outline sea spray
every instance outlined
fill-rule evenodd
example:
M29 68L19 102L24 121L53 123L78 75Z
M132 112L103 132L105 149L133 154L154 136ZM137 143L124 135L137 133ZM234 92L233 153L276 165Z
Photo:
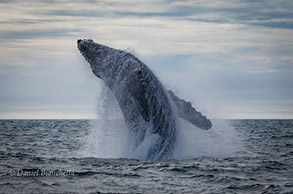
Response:
M83 156L102 158L124 158L143 159L147 158L148 152L152 145L155 145L159 138L159 135L153 134L148 129L144 137L144 138L138 146L136 143L136 133L131 133L128 128L123 117L123 115L116 99L112 91L102 81L100 84L101 91L96 103L97 119L93 120L88 135L85 139L84 145L81 152ZM190 123L180 118L175 118L178 123L177 140L174 146L174 151L172 159L189 159L203 157L209 157L220 158L231 157L241 150L241 139L238 134L229 121L223 120L213 120L213 127L208 130L203 130L196 127ZM178 111L172 102L173 110ZM139 126L143 128L147 126Z
M141 144L135 146L135 134L129 132L129 130L126 125L120 108L111 90L101 82L101 92L97 100L97 114L99 118L92 121L92 125L86 138L82 151L82 155L100 158L122 158L145 159L151 146L155 144L159 137L158 135L147 132ZM223 158L234 156L237 152L241 150L241 139L238 133L228 121L224 120L213 120L213 127L209 130L203 130L196 127L190 123L182 119L178 118L178 127L177 140L174 151L173 158L169 159L189 159L203 157Z
M209 130L202 130L187 122L182 119L180 119L179 125L180 129L178 131L178 145L175 150L175 154L174 155L175 159L188 159L204 157L220 158L224 158L231 157L235 155L242 150L242 143L240 135L234 128L229 121L225 120L213 120L213 127Z
M130 136L122 114L120 109L114 96L109 88L103 83L101 83L100 86L102 88L99 96L97 99L96 109L97 111L97 119L91 121L91 126L89 130L88 136L84 140L84 145L82 148L80 153L85 156L101 158L125 158L129 157L129 152L128 152L130 144L129 142Z

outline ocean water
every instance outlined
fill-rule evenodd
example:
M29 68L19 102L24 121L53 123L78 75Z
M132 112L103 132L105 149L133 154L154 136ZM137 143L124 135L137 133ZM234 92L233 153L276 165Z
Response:
M130 137L123 121L119 120L0 120L0 193L293 193L293 120L231 120L227 121L221 120L213 121L214 126L211 130L203 131L181 121L181 131L178 137L178 144L174 154L174 158L169 160L143 160L144 156L146 145L133 149L130 144ZM151 139L148 143L152 143Z

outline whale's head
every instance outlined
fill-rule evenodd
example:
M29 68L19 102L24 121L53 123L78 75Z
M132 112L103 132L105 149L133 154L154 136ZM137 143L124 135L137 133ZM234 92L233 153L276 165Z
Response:
M115 59L115 49L96 43L93 40L89 39L78 39L77 42L77 46L80 52L84 57L88 63L89 63L94 74L98 77L102 79L107 75L108 77L109 71L109 70L113 68L111 65L112 65L111 61L114 56Z

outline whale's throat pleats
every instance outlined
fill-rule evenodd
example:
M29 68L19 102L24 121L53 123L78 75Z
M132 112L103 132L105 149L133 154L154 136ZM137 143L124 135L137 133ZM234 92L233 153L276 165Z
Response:
M135 70L128 78L126 84L126 86L138 109L142 117L145 121L149 122L151 117L150 108L150 101L146 90L147 82L144 78L143 80L142 72L143 74L142 70Z

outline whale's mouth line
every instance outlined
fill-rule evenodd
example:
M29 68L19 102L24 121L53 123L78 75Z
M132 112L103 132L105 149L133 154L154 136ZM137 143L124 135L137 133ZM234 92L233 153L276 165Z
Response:
M90 60L89 59L85 54L80 51L80 52L87 62L90 64Z

